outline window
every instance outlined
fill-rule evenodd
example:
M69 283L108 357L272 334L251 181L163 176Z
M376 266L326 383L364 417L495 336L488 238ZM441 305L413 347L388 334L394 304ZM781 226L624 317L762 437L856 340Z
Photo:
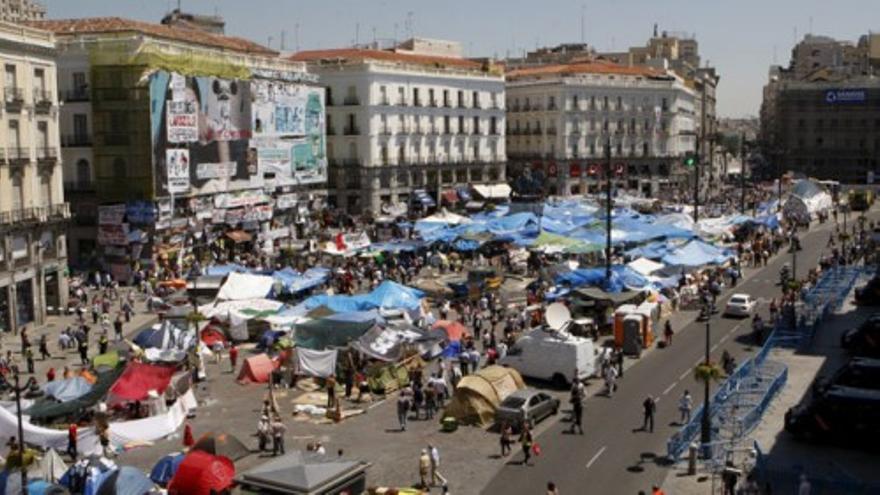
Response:
M12 210L19 210L24 208L24 197L23 178L20 174L16 174L12 176Z
M48 123L45 121L37 121L37 141L36 145L43 150L49 149L49 142Z
M52 204L51 197L51 185L52 173L40 175L40 196L41 206L47 207Z
M556 105L554 96L549 96L548 107L548 109L555 109Z
M464 116L458 116L458 132L459 134L463 134L465 130L465 125Z
M41 68L34 68L34 90L39 91L45 93L46 89L46 85L45 70Z
M76 176L77 184L81 186L91 183L91 173L90 166L89 162L85 159L81 159L77 162L76 169Z
M460 90L459 90L457 94L458 103L458 107L465 107L464 96L464 92Z
M472 94L472 98L473 108L481 108L480 105L479 93L477 91L473 91Z
M616 109L619 110L623 110L623 108L622 97L618 96L617 99L617 104Z
M386 105L389 103L387 93L387 87L383 85L379 87L380 91L380 104Z
M603 99L603 109L607 111L609 109L608 96L604 96Z
M16 66L8 63L5 67L5 89L16 89L17 87Z
M72 74L73 84L73 91L78 94L84 93L87 87L86 76L84 72L75 72ZM328 90L329 93L329 87Z
M668 109L668 102L667 98L664 97L663 99L662 97L661 108L663 111L667 111Z
M492 135L496 135L497 133L497 118L493 116L494 117L490 117L490 134Z
M127 175L127 168L125 160L120 157L114 159L112 167L113 171L113 177L116 179L125 179Z
M8 121L8 138L7 143L9 147L13 148L17 151L21 146L19 124L18 120L12 119Z
M590 108L591 110L595 110L596 108L596 99L595 95L594 95L590 97Z
M443 106L445 107L449 107L450 105L449 95L449 91L444 89L443 92Z
M572 104L572 109L574 110L578 110L579 108L579 104L578 95L573 95Z
M443 133L446 134L450 134L450 116L446 115L445 117L444 115Z
M421 104L419 94L419 88L413 88L413 105L416 106L420 106Z
M480 125L478 116L474 116L473 119L473 124L472 133L477 135L481 134Z
M429 105L434 106L436 105L435 95L435 91L432 87L429 90Z
M406 103L405 100L405 89L403 86L399 86L401 87L398 87L398 104L404 105Z
M646 141L642 146L642 155L644 156L648 156L649 152L649 145Z
M83 143L87 141L88 132L87 121L87 114L73 114L73 127L75 142L78 143ZM328 117L328 128L330 127L329 120L329 114Z

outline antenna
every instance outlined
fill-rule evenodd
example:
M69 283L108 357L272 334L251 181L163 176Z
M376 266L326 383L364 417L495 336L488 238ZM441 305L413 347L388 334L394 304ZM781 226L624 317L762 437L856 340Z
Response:
M178 12L182 12L181 7L182 0L177 0L177 8Z
M268 36L267 47L270 48L271 48L274 37L270 35Z
M398 23L395 22L393 25L393 30L394 44L397 45L398 41Z
M376 28L374 25L372 28L372 40L374 45L376 44L377 38L376 32L377 34Z
M407 14L407 23L408 37L413 39L414 35L414 12L412 11L408 11Z

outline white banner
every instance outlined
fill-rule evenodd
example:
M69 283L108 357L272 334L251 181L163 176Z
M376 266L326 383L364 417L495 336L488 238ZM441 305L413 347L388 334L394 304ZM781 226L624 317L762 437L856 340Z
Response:
M196 165L196 177L199 179L207 179L228 178L235 175L236 167L236 162L223 162L221 163L200 163Z
M297 194L293 193L288 193L286 194L282 194L277 196L275 205L277 209L289 209L295 207L297 203L298 199Z
M168 180L168 190L172 193L177 193L188 192L190 185L190 158L188 149L166 149L166 165Z
M281 228L273 229L266 232L260 233L260 238L263 240L269 240L273 241L277 239L289 237L290 235L290 231L289 227L283 227Z
M233 193L222 193L214 196L214 208L235 208L265 203L269 201L269 197L261 190L246 190Z
M198 118L196 102L183 100L179 101L171 101L167 102L167 110L166 114L167 124L167 139L169 143L182 143L195 142L199 140L198 127Z
M122 224L126 211L126 204L118 204L114 205L98 206L98 221L99 225L118 225Z

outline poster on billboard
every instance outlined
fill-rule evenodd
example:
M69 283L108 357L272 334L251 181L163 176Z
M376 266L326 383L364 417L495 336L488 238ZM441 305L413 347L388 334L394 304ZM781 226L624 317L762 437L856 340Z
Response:
M160 195L169 193L169 182L158 179L172 176L168 172L170 154L165 153L170 145L182 145L188 152L189 167L187 172L188 190L195 194L206 194L223 191L262 187L262 176L258 174L256 156L248 152L251 135L251 96L248 82L204 76L182 76L163 71L157 71L150 75L151 118L153 154L158 170L156 187Z
M98 207L98 221L99 225L119 225L123 223L126 212L126 204L116 204L114 205L103 205Z
M128 236L129 230L127 224L106 224L102 225L98 225L97 242L100 245L111 245L124 246L128 245Z
M275 136L301 136L305 134L305 128L306 106L309 87L304 85L285 82L265 80L254 80L252 84L253 102L252 112L254 137Z
M168 182L167 189L170 193L181 193L189 191L190 181L190 164L189 149L171 148L173 149L166 149L166 166Z

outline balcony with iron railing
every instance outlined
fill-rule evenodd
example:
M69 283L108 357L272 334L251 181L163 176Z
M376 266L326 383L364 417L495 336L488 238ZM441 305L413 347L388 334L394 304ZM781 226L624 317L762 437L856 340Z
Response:
M20 110L24 102L24 93L23 89L15 87L6 87L4 90L4 100L7 110L13 111Z
M95 185L93 181L65 181L63 185L64 190L65 194L74 193L80 193L95 192Z
M30 149L26 147L8 147L6 151L5 155L8 162L13 163L22 163L30 161L31 157Z
M349 136L355 136L360 135L360 129L356 126L346 126L344 129L344 135Z
M344 98L343 102L344 106L358 106L360 105L360 101L358 97L356 96L349 96Z
M6 225L27 222L43 223L52 220L65 220L70 218L70 207L69 203L60 203L48 206L20 208L7 211L0 212L0 225Z
M43 113L48 112L51 108L54 103L52 97L52 93L49 91L34 88L33 93L33 101L36 111Z
M61 147L90 147L93 143L91 137L85 134L79 134L76 133L72 134L65 134L61 135Z
M89 101L91 97L89 90L86 88L77 88L79 89L65 90L59 92L59 100L66 102L82 102Z
M37 147L36 152L37 160L44 163L56 162L58 159L58 149L54 147Z
M385 125L380 128L379 133L382 136L388 137L392 135L392 131L390 127L391 126Z
M384 96L379 98L378 105L385 106L389 106L391 105L390 101L387 96Z

